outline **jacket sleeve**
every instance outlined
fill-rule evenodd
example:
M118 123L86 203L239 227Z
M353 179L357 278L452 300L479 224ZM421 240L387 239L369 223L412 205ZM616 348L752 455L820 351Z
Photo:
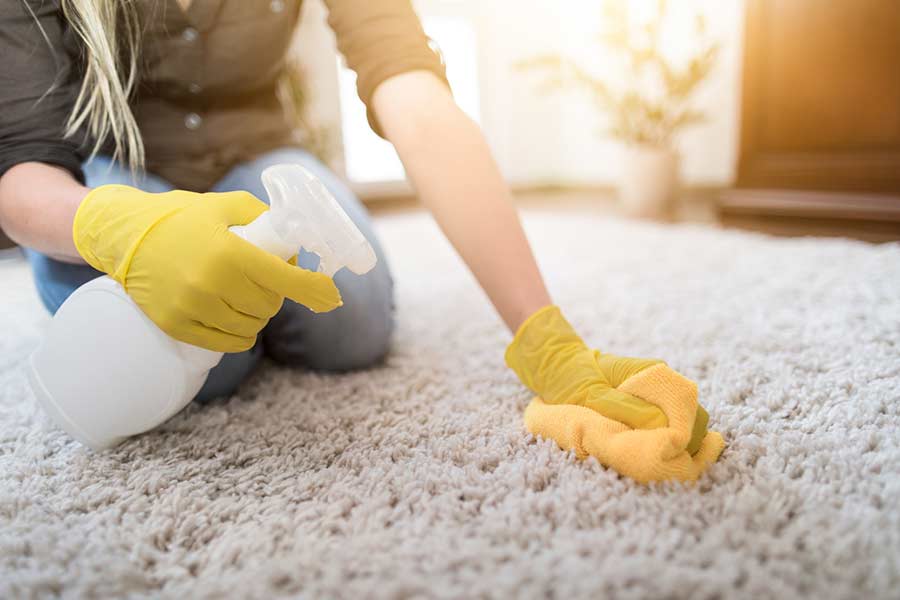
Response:
M369 124L378 135L382 135L372 108L371 99L378 85L390 77L410 71L425 70L432 72L449 87L442 57L434 44L427 36L409 0L325 0L329 10L329 24L335 33L339 50L345 57L348 67L356 72L359 96L366 106Z
M81 165L87 153L86 137L82 131L68 140L65 136L65 126L80 86L80 72L64 46L64 37L67 27L57 2L45 0L5 0L0 3L0 125L0 176L18 163L33 161L57 165L70 171L78 180L83 181Z

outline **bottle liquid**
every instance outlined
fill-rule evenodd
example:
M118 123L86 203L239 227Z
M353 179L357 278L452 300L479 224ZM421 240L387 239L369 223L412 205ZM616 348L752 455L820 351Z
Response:
M201 389L211 369L220 362L223 354L174 340L157 327L131 299L121 285L106 276L88 282L71 294L53 317L43 341L30 359L29 378L35 398L59 427L95 451L111 447L132 436L153 429L183 409ZM374 268L377 259L372 247L320 181L300 165L281 164L267 168L261 177L270 199L270 209L248 225L231 227L231 231L262 249L288 261L301 247L320 256L319 271L331 276L343 266L360 275Z

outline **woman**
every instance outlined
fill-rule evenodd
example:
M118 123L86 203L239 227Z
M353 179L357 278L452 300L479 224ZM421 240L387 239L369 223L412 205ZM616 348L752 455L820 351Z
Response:
M359 369L376 363L388 350L393 315L391 273L364 208L340 180L290 138L290 127L275 90L300 11L300 0L142 0L5 0L0 6L0 79L0 226L26 250L43 304L52 312L82 283L106 273L117 279L154 322L175 339L230 353L212 373L198 398L231 393L266 353L279 363L331 370ZM358 87L373 129L394 145L415 188L515 336L505 358L524 383L539 395L525 414L529 428L638 479L693 478L719 451L706 434L706 412L697 408L695 386L660 362L625 359L589 350L551 303L504 183L478 128L454 103L439 56L431 48L408 0L326 0L340 51L358 75ZM333 280L315 271L316 257L301 252L295 266L277 261L227 232L227 226L247 223L266 208L259 173L270 164L301 163L321 178L375 248L379 266L361 278L342 270ZM663 439L676 450L665 455L657 448Z

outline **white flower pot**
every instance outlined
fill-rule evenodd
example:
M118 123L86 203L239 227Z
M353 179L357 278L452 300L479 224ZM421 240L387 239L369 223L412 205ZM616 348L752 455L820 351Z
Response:
M678 154L672 149L640 144L633 144L625 147L619 185L619 197L622 208L627 215L641 218L664 219L671 216L678 183Z

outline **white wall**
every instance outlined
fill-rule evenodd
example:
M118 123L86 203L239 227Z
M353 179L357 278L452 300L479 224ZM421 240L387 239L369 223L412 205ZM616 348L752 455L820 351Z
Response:
M514 63L539 53L558 52L579 57L586 68L615 77L623 74L611 72L602 46L591 42L598 32L599 2L595 0L414 0L419 13L462 16L473 22L478 42L478 78L481 91L480 121L505 175L516 186L548 184L613 185L618 167L619 145L597 135L603 121L587 95L573 90L542 95L535 90L539 77L513 68ZM701 6L709 20L709 28L724 45L718 66L698 94L697 105L708 113L709 121L684 132L678 144L682 154L682 170L685 183L697 185L728 185L733 178L737 143L742 29L743 25L743 0L670 0L691 7ZM337 100L337 78L333 71L333 37L327 29L319 0L307 1L305 20L299 36L301 51L310 65L317 83L316 114L330 123L341 120Z
M292 51L303 63L309 78L311 94L309 111L316 123L326 126L335 132L336 142L340 150L341 114L339 103L339 81L336 66L336 44L334 35L327 23L327 12L321 0L304 0L301 19ZM340 172L344 170L340 151L331 166Z

